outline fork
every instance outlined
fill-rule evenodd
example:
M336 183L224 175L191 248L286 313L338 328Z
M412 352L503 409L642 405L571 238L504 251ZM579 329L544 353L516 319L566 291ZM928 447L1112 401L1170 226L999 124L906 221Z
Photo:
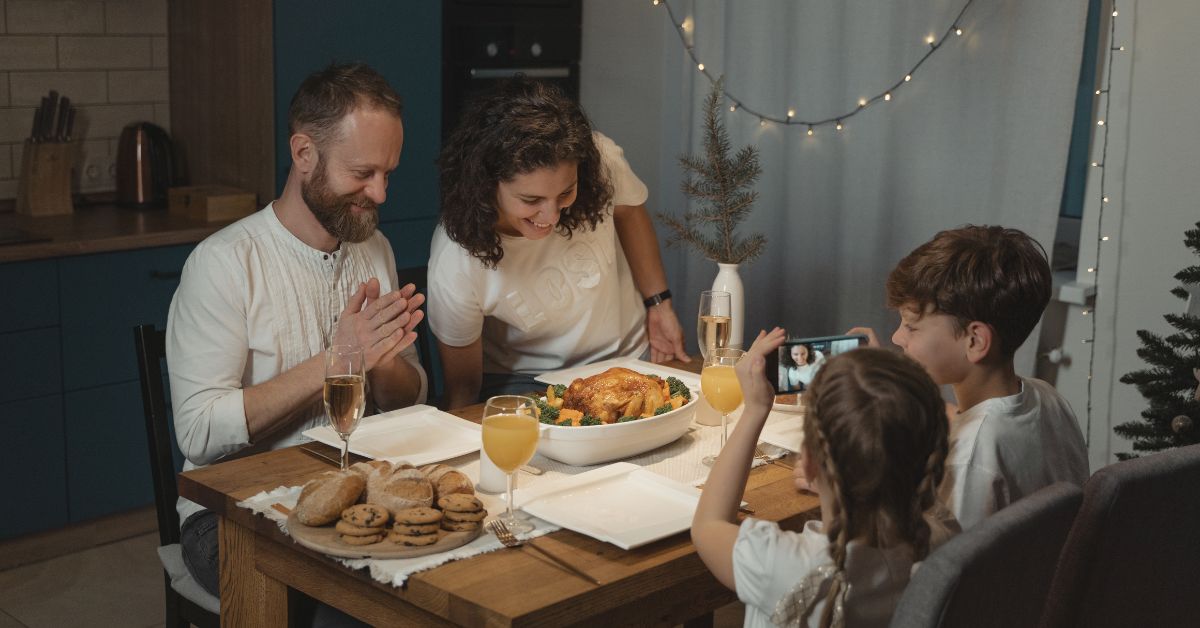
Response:
M503 522L498 519L494 519L486 525L490 530L504 546L511 548L518 547L526 543L515 537ZM527 546L537 550L545 556L553 561L559 566L582 578L596 585L602 585L600 581L545 550L530 542Z
M756 445L754 453L754 458L762 460L768 464L774 464L790 470L794 468L792 465L788 464L777 458L774 458L765 452L758 446Z

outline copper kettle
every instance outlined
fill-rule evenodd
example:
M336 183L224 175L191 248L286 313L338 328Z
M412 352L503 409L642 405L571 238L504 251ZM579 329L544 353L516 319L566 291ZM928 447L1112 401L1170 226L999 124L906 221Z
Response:
M136 122L125 126L119 138L116 167L117 204L123 207L143 209L166 207L169 189L173 183L171 143L165 129L148 122Z

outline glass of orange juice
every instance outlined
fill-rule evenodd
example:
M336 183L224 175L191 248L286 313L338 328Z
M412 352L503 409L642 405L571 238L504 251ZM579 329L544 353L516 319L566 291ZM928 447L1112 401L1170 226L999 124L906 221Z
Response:
M721 449L726 445L728 414L742 404L743 396L734 368L744 354L743 350L730 348L710 348L705 360L701 375L701 391L708 403L722 414ZM701 461L711 467L716 459L716 455L707 455Z
M527 532L533 529L532 523L514 516L513 491L516 471L532 458L537 448L540 431L533 399L523 396L503 395L489 398L486 402L482 420L482 434L483 448L488 458L507 475L507 511L498 518L515 534Z

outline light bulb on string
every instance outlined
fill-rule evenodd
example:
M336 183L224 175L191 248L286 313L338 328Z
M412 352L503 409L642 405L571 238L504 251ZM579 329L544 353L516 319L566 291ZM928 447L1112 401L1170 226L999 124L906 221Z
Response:
M1116 18L1119 14L1118 10L1115 10L1115 8L1112 12L1112 16Z
M963 30L959 27L955 27L955 32L956 36L960 36L963 34Z
M904 78L904 82L908 82L912 80L912 76L911 74L907 74Z
M735 112L737 108L737 104L736 103L729 106L731 107L729 108L730 112Z
M886 92L883 99L886 101L890 101L892 97L890 92Z
M1111 238L1108 236L1102 236L1101 239L1101 241L1107 242Z
M705 67L706 66L702 63L698 63L697 67L699 71L704 71Z
M925 38L925 42L930 45L933 45L935 41L935 37L933 35L929 35Z
M839 119L836 123L836 127L835 125L836 130L840 131L844 128L840 120Z
M787 114L787 118L791 118L795 116L795 112L794 109L788 109Z
M1087 268L1087 270L1088 273L1094 273L1095 271L1096 270L1092 267Z
M1104 196L1103 195L1102 200L1104 203L1108 203L1109 202L1109 198L1108 196Z
M652 4L653 6L657 6L659 5L661 0L652 0Z
M766 119L762 118L760 118L760 127L764 127L768 124L767 123Z
M1103 119L1097 121L1097 125L1100 126L1104 126L1105 122Z
M867 102L868 101L864 98L860 98L858 102L858 106L861 108L866 106Z
M807 134L808 136L812 136L814 135L814 131L812 125L809 125L807 130Z
M1089 310L1085 309L1080 313L1084 316L1086 316L1089 314Z

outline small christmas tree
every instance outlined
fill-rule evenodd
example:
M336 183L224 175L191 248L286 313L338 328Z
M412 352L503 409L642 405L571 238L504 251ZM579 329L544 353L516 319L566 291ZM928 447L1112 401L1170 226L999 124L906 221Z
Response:
M1134 441L1134 452L1150 452L1197 443L1200 438L1195 422L1200 420L1200 316L1185 314L1164 314L1165 320L1179 332L1162 337L1145 330L1136 331L1143 345L1136 353L1152 367L1126 374L1120 381L1132 385L1149 401L1150 407L1140 413L1144 421L1124 423L1113 428L1117 434ZM1182 269L1174 278L1186 284L1200 285L1200 264ZM1195 228L1185 232L1185 244L1200 256L1200 221ZM1170 292L1187 301L1190 293L1180 285ZM1136 454L1117 454L1121 460L1136 457Z
M753 260L761 254L766 242L764 234L754 234L746 238L739 238L735 232L736 227L748 214L758 195L756 191L747 188L753 185L761 173L757 149L752 146L744 147L731 157L729 140L720 112L722 105L722 79L715 82L706 102L704 156L680 156L679 161L687 176L681 186L683 193L702 204L699 211L685 211L681 219L658 211L658 217L673 232L667 241L668 246L680 242L690 245L705 257L715 262L739 264Z

